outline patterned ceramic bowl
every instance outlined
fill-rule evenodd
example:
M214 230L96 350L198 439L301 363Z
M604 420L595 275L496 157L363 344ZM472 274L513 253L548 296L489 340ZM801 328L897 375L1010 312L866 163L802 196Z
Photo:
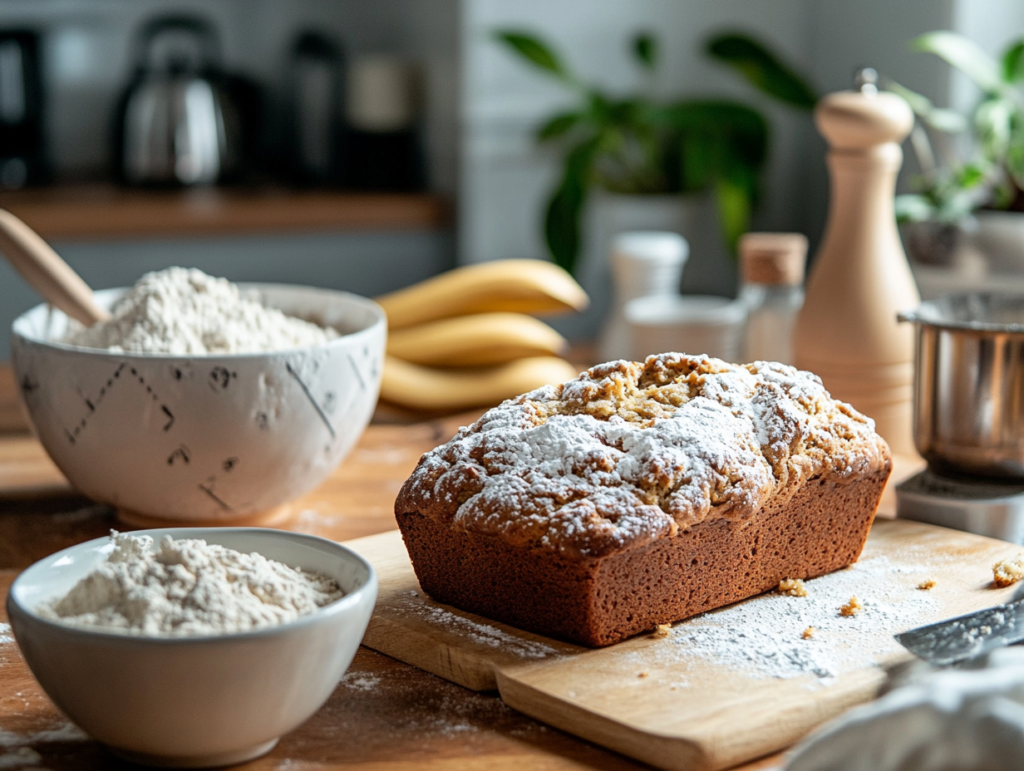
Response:
M69 321L62 313L40 304L14 321L12 335L12 362L24 401L38 437L57 466L80 491L92 498L153 519L232 523L270 510L313 489L337 467L359 438L374 410L380 385L386 339L386 316L373 301L344 292L285 285L250 284L270 307L338 329L341 336L323 345L268 353L192 356L116 353L60 343ZM124 289L97 292L98 301L108 308Z
M174 529L140 531L153 537L198 538L243 552L255 552L288 565L325 574L336 580L347 595L289 623L246 632L207 636L161 638L136 636L68 626L41 616L35 611L42 603L63 596L102 561L113 548L108 537L82 543L45 558L20 574L9 590L7 609L15 637L31 670L56 705L81 728L127 759L152 765L184 767L222 766L242 762L268 752L282 735L304 722L326 701L351 662L370 619L377 593L377 577L371 565L350 549L324 539L276 530L248 528Z

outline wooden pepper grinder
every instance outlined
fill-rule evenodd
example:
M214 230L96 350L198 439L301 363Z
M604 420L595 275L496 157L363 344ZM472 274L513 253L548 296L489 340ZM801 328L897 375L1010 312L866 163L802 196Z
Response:
M818 374L833 397L847 402L876 421L876 428L896 454L915 454L912 432L913 358L913 327L897 323L897 312L917 307L921 300L898 235L894 212L895 180L903 159L899 144L912 128L913 116L907 102L894 94L877 92L874 69L858 72L856 90L826 95L815 109L816 126L831 146L827 158L831 179L831 199L826 231L808 282L806 300L797 321L794 343L796 366Z

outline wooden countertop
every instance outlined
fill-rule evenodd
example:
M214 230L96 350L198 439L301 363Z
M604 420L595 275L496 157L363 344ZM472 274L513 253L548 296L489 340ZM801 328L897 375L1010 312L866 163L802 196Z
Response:
M496 695L478 694L362 647L345 679L315 717L284 738L270 754L243 767L254 769L281 768L295 762L305 768L331 769L355 767L375 771L414 771L445 768L486 769L639 769L645 766L537 722L506 707ZM107 534L112 527L125 530L108 507L96 505L74 493L34 439L25 435L0 437L0 622L7 622L3 607L9 585L18 572L40 558L71 545ZM396 493L422 453L447 439L474 414L408 426L372 425L340 469L320 488L294 504L285 528L342 541L395 528L391 507ZM10 767L20 752L27 764L56 769L101 769L119 765L99 744L82 735L61 716L38 687L13 644L0 642L0 767ZM779 766L780 755L744 767L744 771L765 770Z
M449 224L448 208L441 197L427 194L370 194L320 190L293 190L281 188L200 188L188 190L158 190L123 188L112 185L69 185L0 193L0 207L12 211L47 239L85 240L159 237L224 235L306 231L436 229Z
M292 763L319 769L361 768L367 771L415 771L456 767L470 769L640 769L646 766L536 722L506 707L496 695L478 694L362 647L346 677L316 716L284 738L270 754L243 767L253 769L281 768ZM111 508L91 503L74 492L35 439L27 435L0 436L0 622L8 621L3 609L7 590L17 573L42 557L74 544L107 534L111 528L132 529L118 522ZM411 425L371 425L348 459L323 486L293 504L283 527L340 541L394 529L392 506L396 493L422 453L447 440L461 426L477 416L468 414ZM41 691L12 643L4 643L0 632L0 768L16 767L17 752L24 756L25 764L56 769L99 769L119 765L104 749L69 724ZM744 771L766 771L780 767L781 754L742 767ZM919 468L920 460L898 458L894 478L902 478ZM892 494L883 498L882 515L894 515Z

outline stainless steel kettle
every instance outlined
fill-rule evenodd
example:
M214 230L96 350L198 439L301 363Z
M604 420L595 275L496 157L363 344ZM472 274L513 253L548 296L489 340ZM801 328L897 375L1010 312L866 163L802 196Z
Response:
M224 79L219 70L219 46L215 30L205 21L190 17L163 17L148 22L139 33L136 72L123 99L120 123L120 171L125 181L136 184L179 185L198 185L214 183L233 171L239 162L240 130L238 115L222 84Z

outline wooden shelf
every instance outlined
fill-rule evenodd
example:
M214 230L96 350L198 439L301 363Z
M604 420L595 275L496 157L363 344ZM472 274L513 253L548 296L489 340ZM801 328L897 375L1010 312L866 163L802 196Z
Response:
M231 235L279 232L438 229L449 223L448 208L440 197L426 194L367 194L326 191L298 191L276 188L209 188L180 191L135 190L108 185L80 185L0 193L0 207L12 211L47 239L89 240L206 235Z

